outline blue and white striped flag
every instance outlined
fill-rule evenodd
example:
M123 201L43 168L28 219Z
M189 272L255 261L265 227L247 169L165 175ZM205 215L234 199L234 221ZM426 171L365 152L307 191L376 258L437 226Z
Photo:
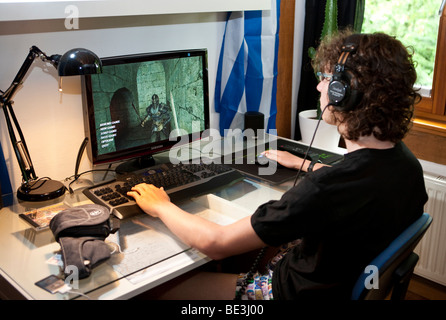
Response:
M220 115L220 134L225 137L225 129L244 129L244 113L248 111L259 111L265 115L265 128L269 130L277 128L275 124L277 111L276 102L277 80L277 63L279 35L280 0L272 0L271 11L258 11L232 12L228 16L218 65L215 94L215 109Z

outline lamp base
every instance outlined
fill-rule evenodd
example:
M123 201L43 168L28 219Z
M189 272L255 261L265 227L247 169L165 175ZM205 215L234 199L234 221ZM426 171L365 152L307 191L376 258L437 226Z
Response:
M43 201L53 199L61 196L65 193L66 189L65 185L59 181L53 180L45 180L41 180L33 181L28 183L28 185L23 184L19 187L17 191L17 195L18 199L26 201Z

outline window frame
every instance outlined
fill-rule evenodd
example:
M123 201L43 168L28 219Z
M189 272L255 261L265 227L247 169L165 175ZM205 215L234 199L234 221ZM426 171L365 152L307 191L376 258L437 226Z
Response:
M446 78L446 10L443 8L440 18L437 41L436 55L434 68L432 88L430 97L422 97L422 100L415 107L415 116L413 122L413 129L415 130L429 133L446 137L446 87L445 89Z

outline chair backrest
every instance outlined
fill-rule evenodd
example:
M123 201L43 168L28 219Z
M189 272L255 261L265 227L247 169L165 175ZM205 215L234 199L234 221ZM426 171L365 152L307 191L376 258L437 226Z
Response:
M385 299L392 288L394 284L394 272L412 253L414 249L421 239L429 227L432 221L432 217L427 213L423 213L423 215L398 236L387 248L372 261L369 265L374 266L379 270L379 281L377 289L367 289L365 285L366 281L370 274L362 273L355 285L352 292L352 300L375 299Z

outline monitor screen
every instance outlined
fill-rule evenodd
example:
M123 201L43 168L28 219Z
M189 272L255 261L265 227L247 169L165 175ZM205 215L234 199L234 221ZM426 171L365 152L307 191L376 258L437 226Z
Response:
M87 134L91 142L89 152L94 165L130 159L148 159L149 163L153 154L170 148L180 141L188 141L185 136L201 137L201 133L209 127L209 107L207 61L207 52L203 49L151 53L102 58L103 73L83 77L83 97Z

